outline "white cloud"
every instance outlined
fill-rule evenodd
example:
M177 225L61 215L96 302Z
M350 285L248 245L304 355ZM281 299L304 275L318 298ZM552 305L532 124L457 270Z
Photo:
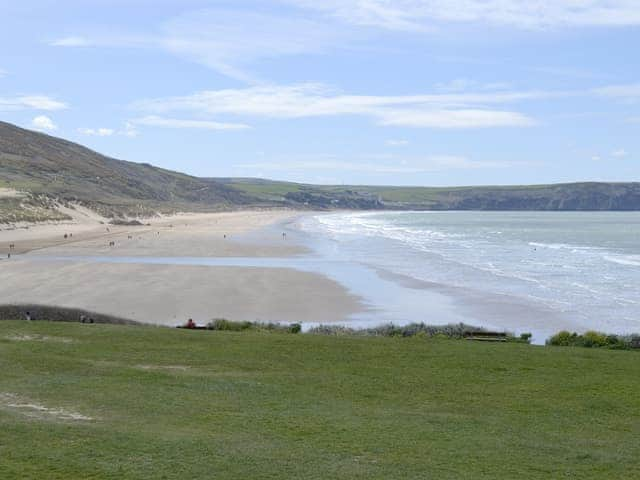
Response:
M212 68L224 75L251 83L258 83L259 79L246 70L248 64L257 60L286 56L324 53L360 42L364 44L377 33L376 29L411 32L429 32L441 30L443 25L460 24L500 25L528 29L595 26L640 26L640 9L636 0L336 0L275 0L280 4L269 13L258 5L248 7L240 2L225 2L229 8L210 8L186 12L143 32L87 28L49 42L51 46L76 48L83 47L147 48L161 50Z
M483 83L467 78L460 78L447 82L435 84L436 90L443 92L462 92L470 90L490 91L495 90L505 90L511 88L511 84L504 82L497 82Z
M266 58L325 52L330 48L342 46L346 37L350 36L348 29L293 13L279 15L263 13L250 9L218 9L198 10L182 14L163 23L153 33L101 32L90 31L85 35L77 35L53 40L49 45L59 47L106 47L158 49L209 67L224 75L249 83L257 83L258 79L244 70L247 64L253 61Z
M629 101L640 100L640 82L635 84L631 84L611 85L593 89L592 92L600 96Z
M409 141L402 139L390 139L385 142L386 147L387 146L392 147L401 147L409 145Z
M501 25L527 29L534 29L554 27L627 26L640 25L640 9L636 0L541 0L533 1L511 0L325 0L282 0L286 3L323 12L350 24L402 31L428 31L443 23L473 23Z
M111 136L116 132L112 129L108 128L78 128L77 131L82 134L86 135L95 136Z
M121 135L131 138L135 138L139 135L139 133L135 125L130 122L126 122L124 128L117 133Z
M22 110L27 109L51 111L60 110L68 108L67 104L47 96L39 95L24 95L10 98L4 97L0 97L0 111Z
M7 74L6 70L0 69L0 78L2 78L6 76Z
M42 115L34 118L31 123L32 127L38 130L45 131L53 131L57 130L57 127L49 117Z
M364 162L343 161L334 157L316 160L263 162L233 165L235 168L246 169L258 169L274 171L291 171L324 170L358 172L381 174L389 173L404 174L413 174L455 169L507 168L515 164L508 162L491 162L475 161L462 156L440 155L435 155L422 158L399 160L391 164Z
M77 36L68 36L70 37L65 37L57 39L49 43L53 46L76 47L85 47L93 45L88 39L83 37Z
M590 158L594 161L599 161L601 160L601 156L599 155L594 155Z
M611 152L611 156L617 158L623 158L628 156L628 152L626 150L622 149L618 149Z
M257 59L309 53L320 53L332 46L338 45L342 36L339 29L318 21L298 15L273 15L251 10L238 10L210 9L187 13L171 20L164 25L161 43L168 51L191 59L220 71L227 75L245 80L246 74L236 67Z
M250 128L249 125L237 123L227 123L202 120L189 120L170 118L166 118L153 115L132 120L131 123L138 125L140 125L169 128L177 128L215 130L241 130Z
M343 115L360 115L372 117L379 125L448 128L472 128L506 126L529 126L536 123L524 114L509 111L488 109L485 105L548 97L552 94L544 92L510 92L391 96L345 95L318 84L298 84L286 86L265 86L236 89L202 91L186 96L161 98L141 101L134 104L134 108L159 113L174 111L190 111L202 114L222 114L254 116L285 119Z

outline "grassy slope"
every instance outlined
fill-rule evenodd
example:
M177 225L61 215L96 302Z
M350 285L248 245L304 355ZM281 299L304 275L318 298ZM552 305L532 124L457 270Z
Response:
M477 186L455 187L410 187L345 185L341 186L327 186L292 184L285 182L252 181L245 179L221 179L229 186L265 200L281 197L290 192L304 191L313 194L339 197L346 194L351 195L379 198L386 208L429 210L586 210L640 210L640 183L601 183L591 182L545 185Z
M367 478L507 479L520 478L633 478L640 453L640 361L637 353L566 348L546 348L512 344L483 344L446 340L334 337L277 334L183 331L155 328L49 323L0 322L0 393L12 393L46 406L68 408L97 418L91 422L76 422L34 419L6 406L0 407L0 478L169 478ZM74 339L72 343L8 340L7 335L37 334ZM138 365L189 365L187 370L140 369Z
M0 121L0 185L36 194L44 194L64 200L78 200L104 213L123 213L142 214L159 210L166 211L190 209L195 210L230 207L250 203L251 199L237 190L225 186L211 179L202 179L148 165L118 160L107 157L82 146L59 138L23 129Z

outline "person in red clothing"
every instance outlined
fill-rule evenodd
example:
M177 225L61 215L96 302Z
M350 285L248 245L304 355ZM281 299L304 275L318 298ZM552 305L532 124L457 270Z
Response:
M191 329L195 329L196 327L196 325L194 321L190 318L187 323L186 322L185 328Z

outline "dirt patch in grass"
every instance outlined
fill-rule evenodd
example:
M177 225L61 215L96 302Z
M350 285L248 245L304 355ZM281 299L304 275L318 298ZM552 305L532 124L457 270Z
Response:
M48 342L67 343L71 343L75 341L74 339L66 337L62 337L50 336L35 334L10 334L3 337L4 339L12 341L25 341Z
M15 412L25 416L41 420L66 421L92 421L94 418L77 412L61 408L53 407L49 407L38 403L32 400L24 398L12 393L0 393L0 409Z

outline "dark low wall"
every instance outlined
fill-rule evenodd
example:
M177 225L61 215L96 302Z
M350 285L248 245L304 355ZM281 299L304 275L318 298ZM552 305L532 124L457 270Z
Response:
M122 318L101 314L80 309L38 305L24 304L19 305L0 305L0 320L26 320L26 313L28 311L32 320L43 321L74 322L79 322L82 315L87 317L93 319L94 323L102 323L126 325L142 325L138 322Z

